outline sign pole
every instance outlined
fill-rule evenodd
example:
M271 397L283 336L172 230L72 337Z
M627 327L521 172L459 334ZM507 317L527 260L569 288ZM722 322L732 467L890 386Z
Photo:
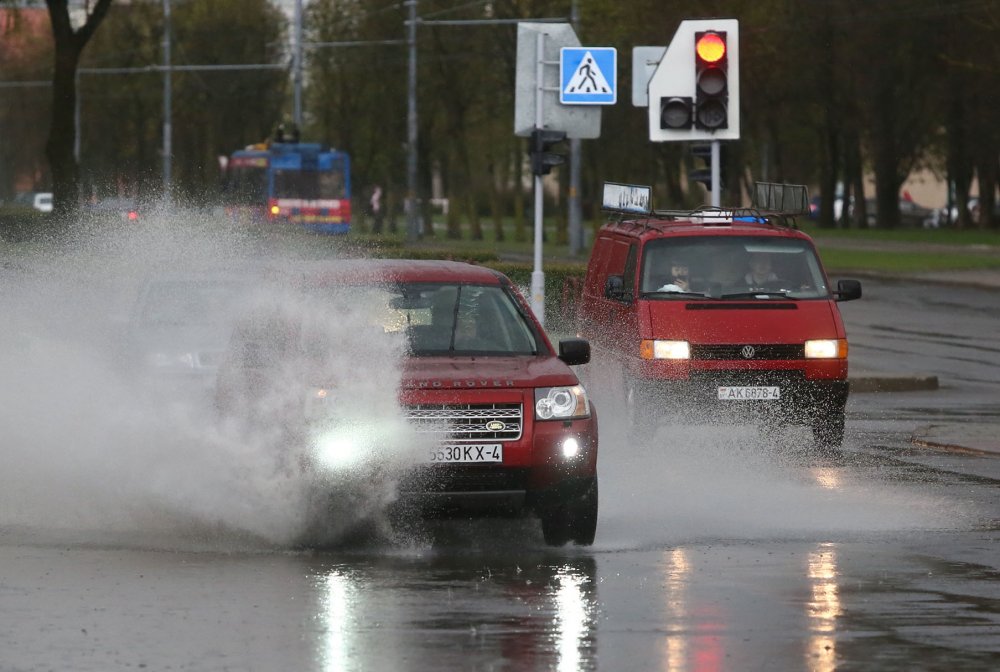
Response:
M719 140L713 140L711 143L711 179L712 183L711 198L711 206L716 207L721 207L721 168L720 161L721 149Z
M541 175L535 175L534 180L535 203L534 218L534 263L531 278L531 306L537 317L543 326L545 322L545 303L544 274L542 270L543 218L543 187ZM545 35L542 31L536 34L536 84L535 107L535 128L539 130L544 127L544 108L543 104L544 84L544 43Z

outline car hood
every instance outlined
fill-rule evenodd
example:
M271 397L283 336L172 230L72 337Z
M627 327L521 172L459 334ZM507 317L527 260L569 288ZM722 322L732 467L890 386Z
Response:
M404 389L452 390L461 389L505 389L530 388L578 384L578 379L568 365L556 357L514 356L510 357L431 357L409 358L404 367L402 385Z
M843 338L843 329L828 300L805 300L796 302L772 300L752 301L685 302L679 301L649 302L649 322L651 333L648 337L671 340L686 340L693 343L714 344L728 344L801 343L807 339Z

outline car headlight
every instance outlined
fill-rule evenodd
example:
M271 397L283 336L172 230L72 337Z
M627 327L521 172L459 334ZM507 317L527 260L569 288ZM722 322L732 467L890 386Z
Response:
M370 455L371 451L366 442L364 434L356 428L340 426L331 428L319 434L313 441L313 455L319 467L324 470L335 471L356 467Z
M644 359L650 360L657 359L684 360L690 359L690 347L688 341L653 340L645 339L640 342L640 356Z
M846 339L823 339L821 340L807 340L804 344L804 356L808 359L847 359L848 345Z
M541 388L535 389L535 409L536 419L543 420L565 419L586 417L590 415L589 400L582 385L561 387Z

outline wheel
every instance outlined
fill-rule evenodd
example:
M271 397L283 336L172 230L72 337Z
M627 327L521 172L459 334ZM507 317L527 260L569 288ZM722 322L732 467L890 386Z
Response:
M810 422L815 444L821 448L836 449L842 446L845 430L845 414L842 408L835 411L821 413Z
M576 496L573 500L557 504L542 513L541 519L544 542L550 546L562 546L571 541L576 545L587 546L593 544L596 534L598 507L598 486L597 479L595 476L586 486L582 494Z

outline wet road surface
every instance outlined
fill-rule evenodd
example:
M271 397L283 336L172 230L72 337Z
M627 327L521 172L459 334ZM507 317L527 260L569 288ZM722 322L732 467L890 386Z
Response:
M843 306L852 344L852 365L881 370L930 372L941 378L939 391L852 396L846 445L841 453L818 456L803 428L765 436L752 427L664 426L648 446L629 445L610 399L602 402L601 505L597 542L592 548L546 549L535 521L490 521L431 525L414 535L343 539L319 549L294 549L266 534L287 512L257 526L268 500L220 468L206 479L191 436L161 418L155 431L175 437L168 447L187 461L152 475L139 473L141 459L164 457L129 443L130 458L113 470L98 462L101 437L48 435L43 420L15 423L7 438L0 526L0 670L442 670L672 670L995 669L1000 650L1000 588L998 562L1000 458L924 449L910 441L915 428L933 419L996 423L1000 351L984 334L999 334L995 293L866 282L866 299ZM137 506L144 476L156 484ZM53 408L69 411L80 407L54 399Z

